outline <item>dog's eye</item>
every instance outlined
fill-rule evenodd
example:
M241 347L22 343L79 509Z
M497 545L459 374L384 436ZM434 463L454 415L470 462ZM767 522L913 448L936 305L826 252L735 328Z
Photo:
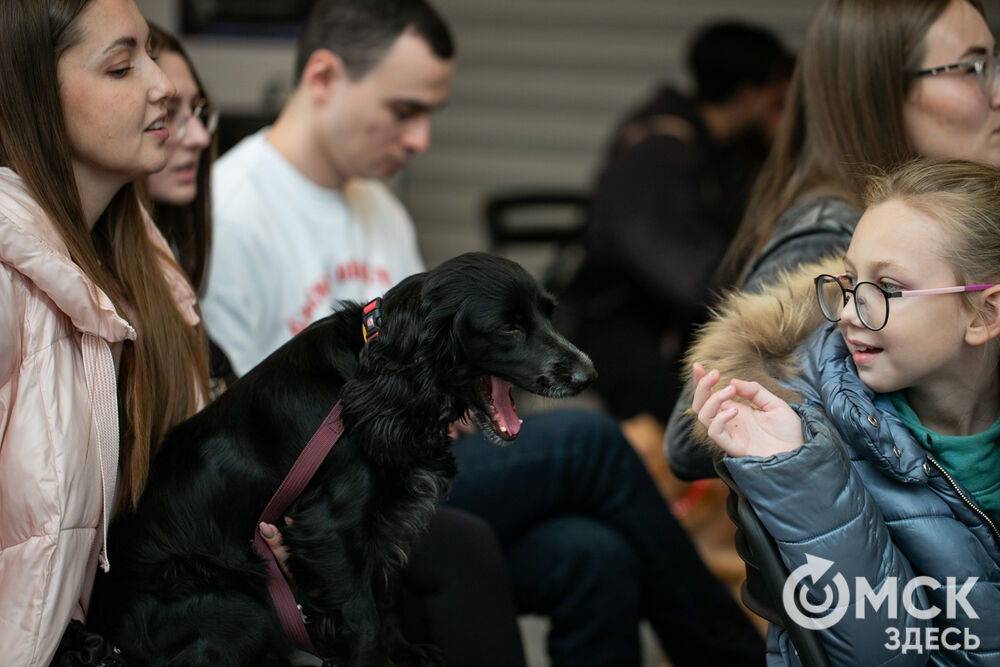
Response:
M499 334L506 336L517 336L521 335L525 332L521 327L514 324L505 324L499 328Z

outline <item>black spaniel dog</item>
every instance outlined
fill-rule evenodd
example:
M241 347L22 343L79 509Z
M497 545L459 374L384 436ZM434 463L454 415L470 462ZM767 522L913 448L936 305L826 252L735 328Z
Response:
M489 254L468 253L406 279L383 295L379 333L362 340L362 305L348 302L332 315L313 324L258 365L201 412L174 428L161 446L137 510L116 520L109 536L110 573L99 573L87 623L117 642L130 665L285 665L292 651L266 590L267 569L250 545L259 516L306 443L339 399L345 433L288 512L282 538L291 551L287 564L314 645L328 663L361 666L435 662L435 651L407 645L386 613L392 576L406 561L409 546L428 523L437 499L445 495L456 472L448 426L470 412L489 438L500 444L516 438L520 425L510 393L512 384L545 397L576 395L597 377L591 361L552 328L553 301L518 264Z

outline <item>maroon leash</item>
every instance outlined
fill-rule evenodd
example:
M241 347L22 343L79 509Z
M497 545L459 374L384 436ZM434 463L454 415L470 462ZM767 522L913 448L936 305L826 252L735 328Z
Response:
M316 651L306 629L302 614L286 579L279 567L273 553L264 540L259 528L261 522L279 525L278 520L293 501L299 496L329 452L343 434L343 424L341 420L341 403L339 400L306 445L280 486L260 516L254 538L254 547L259 556L267 562L269 574L268 590L285 634L297 648L315 655Z
M268 590L285 634L296 647L313 655L317 654L305 625L303 616L285 577L279 567L273 553L264 540L259 528L260 522L278 525L278 520L289 506L302 492L332 448L343 434L344 429L341 417L341 402L338 401L304 448L280 486L268 503L257 522L253 544L258 555L268 564ZM363 306L362 332L365 343L378 335L381 322L380 297Z

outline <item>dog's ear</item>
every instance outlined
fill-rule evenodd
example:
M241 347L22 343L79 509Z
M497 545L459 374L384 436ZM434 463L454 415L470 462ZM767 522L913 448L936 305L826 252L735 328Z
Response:
M425 274L418 274L407 279L389 291L383 299L381 309L382 321L379 334L367 342L359 352L357 373L345 386L342 395L346 415L350 415L352 434L363 441L373 459L390 466L402 465L411 460L415 447L432 445L420 438L415 438L413 428L422 433L445 432L441 425L457 411L450 398L445 399L438 385L439 369L436 349L451 346L450 335L441 336L439 328L428 324L428 305L424 297Z
M439 314L439 321L433 323L433 328L437 328L436 341L427 340L428 350L435 355L435 366L440 373L452 373L463 365L463 361L467 356L467 351L465 343L469 338L471 319L468 298L464 298L453 305L449 312Z

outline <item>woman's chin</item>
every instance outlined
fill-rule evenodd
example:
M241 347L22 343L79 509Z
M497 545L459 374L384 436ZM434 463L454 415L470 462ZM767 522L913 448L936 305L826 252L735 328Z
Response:
M192 203L197 193L197 187L195 183L177 183L167 184L155 183L151 177L149 184L149 195L153 202L157 204L162 204L174 206L186 206Z

